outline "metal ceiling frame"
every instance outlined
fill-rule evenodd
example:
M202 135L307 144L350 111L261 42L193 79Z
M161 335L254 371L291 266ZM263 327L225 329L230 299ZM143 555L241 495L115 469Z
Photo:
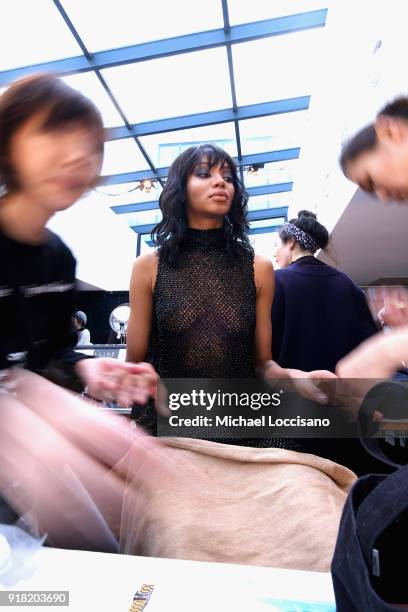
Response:
M107 129L107 140L117 140L125 138L147 136L153 134L189 129L236 121L240 121L264 117L272 115L302 111L309 109L310 101L310 95L291 98L249 105L238 106L235 110L231 108L156 120L138 123L131 126L130 131L125 127L116 127Z
M33 72L50 72L62 75L90 72L95 74L123 121L124 125L107 130L107 140L131 138L135 141L148 166L146 170L118 174L100 177L103 185L128 183L145 179L157 180L163 186L169 168L157 168L139 140L142 136L231 122L234 126L238 154L235 159L241 175L244 180L243 167L252 165L286 161L299 158L299 147L247 155L242 154L239 121L282 113L302 111L309 109L310 95L243 106L237 105L232 49L232 45L326 26L327 9L318 10L231 26L228 9L228 0L221 0L223 19L222 28L91 53L86 46L64 8L61 0L53 0L54 4L82 51L83 55L0 71L0 86L5 86L16 79ZM101 71L127 64L222 47L226 48L232 104L231 108L177 117L164 118L132 125L112 92ZM272 185L263 185L246 189L252 196L291 191L294 183L283 183ZM117 214L158 209L157 200L143 203L112 206L112 210ZM282 217L281 207L249 212L248 219L274 218L277 210ZM141 233L149 233L153 225L136 226ZM252 217L259 214L272 216Z
M155 175L156 173L156 169L154 165L137 136L129 133L132 127L125 114L109 87L105 79L99 70L95 70L95 74L111 101L121 118L124 124L123 129L127 131L129 137L132 137L151 171ZM60 0L53 0L54 4L64 20L70 31L79 45L87 59L92 59L92 55L87 48L73 24L61 3ZM163 181L158 177L157 179L163 187Z
M289 182L285 183L278 183L247 188L246 190L249 196L250 197L280 193L291 192L293 188L293 182ZM116 214L126 214L143 211L154 210L159 209L159 200L152 200L150 201L115 205L110 207Z
M272 226L268 226L256 228L250 228L248 234L251 235L255 235L275 232L279 230L282 226L280 225L270 225Z
M0 86L4 86L15 80L35 71L48 72L64 75L102 70L136 62L145 61L176 55L258 40L264 38L317 28L324 27L327 15L327 9L321 9L292 15L232 26L226 32L224 27L203 32L199 32L160 40L101 51L89 54L40 63L8 70L0 72ZM65 21L67 15L60 0L53 0L56 7L60 12ZM72 23L69 29L79 44L80 36Z
M299 158L300 152L300 147L265 152L261 153L242 156L240 161L237 157L233 158L235 162L238 166L249 166L261 164L294 160ZM156 174L149 170L143 170L135 172L130 172L104 176L101 177L101 185L121 184L141 181L145 179L165 178L168 174L169 167L156 169Z

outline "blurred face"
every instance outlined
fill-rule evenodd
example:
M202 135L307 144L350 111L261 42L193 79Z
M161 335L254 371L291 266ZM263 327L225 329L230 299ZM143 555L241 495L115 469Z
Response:
M289 266L292 262L293 253L293 249L294 239L289 239L284 243L279 237L277 247L274 256L277 264L279 268L283 268Z
M228 214L232 204L235 190L233 184L233 175L231 169L227 164L216 166L210 168L205 157L196 167L193 172L188 178L186 187L187 195L187 212L190 221L196 218L204 218L221 219Z
M408 126L406 122L389 119L384 119L376 126L378 143L374 149L362 153L355 159L347 164L346 171L348 178L357 184L364 190L377 195L384 202L391 201L402 202L408 200Z
M102 158L96 134L79 123L72 123L58 129L46 130L42 127L44 122L44 114L39 114L34 116L21 126L11 138L9 155L12 166L17 176L19 187L19 192L31 198L52 213L67 208L77 200L95 181L100 169Z

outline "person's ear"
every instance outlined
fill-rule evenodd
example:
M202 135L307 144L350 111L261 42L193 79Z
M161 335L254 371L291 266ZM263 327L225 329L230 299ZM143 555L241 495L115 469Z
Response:
M403 121L392 117L384 116L379 115L374 125L378 141L384 144L399 144L407 138L408 125L406 126Z
M289 250L293 251L296 244L296 240L292 237L288 239Z

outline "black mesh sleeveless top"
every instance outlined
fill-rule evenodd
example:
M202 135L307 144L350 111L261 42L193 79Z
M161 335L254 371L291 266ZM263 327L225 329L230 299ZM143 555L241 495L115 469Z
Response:
M150 348L152 361L161 377L212 378L254 377L254 344L256 317L256 291L254 277L254 254L244 250L235 258L227 252L223 228L206 230L189 229L178 260L177 267L173 267L160 256L153 300L153 321Z
M153 320L149 351L149 360L162 378L249 378L254 376L254 354L256 315L256 291L254 273L254 254L244 250L235 258L228 253L223 228L207 230L189 229L176 268L170 265L160 256L153 298ZM219 442L249 446L278 447L299 450L295 440L289 439L270 438L266 439L239 439L233 437L213 440ZM138 422L151 433L155 433L155 410L151 408Z

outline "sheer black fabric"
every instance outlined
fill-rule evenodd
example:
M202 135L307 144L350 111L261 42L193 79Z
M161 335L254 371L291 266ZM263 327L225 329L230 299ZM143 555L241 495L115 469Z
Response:
M254 361L256 314L256 291L254 273L254 253L243 246L241 251L235 255L227 250L224 228L205 230L189 229L175 266L171 265L160 256L153 300L153 321L149 352L149 360L162 378L250 378L255 376ZM260 447L276 447L301 450L294 439L238 439L232 438L219 438L218 442ZM150 407L145 414L137 421L152 433L155 433L155 415Z
M224 229L206 230L190 229L175 267L160 258L154 294L153 328L151 342L151 354L160 377L209 378L254 377L254 341L256 318L256 293L253 268L254 254L242 249L242 253L235 257L228 253L225 246Z

